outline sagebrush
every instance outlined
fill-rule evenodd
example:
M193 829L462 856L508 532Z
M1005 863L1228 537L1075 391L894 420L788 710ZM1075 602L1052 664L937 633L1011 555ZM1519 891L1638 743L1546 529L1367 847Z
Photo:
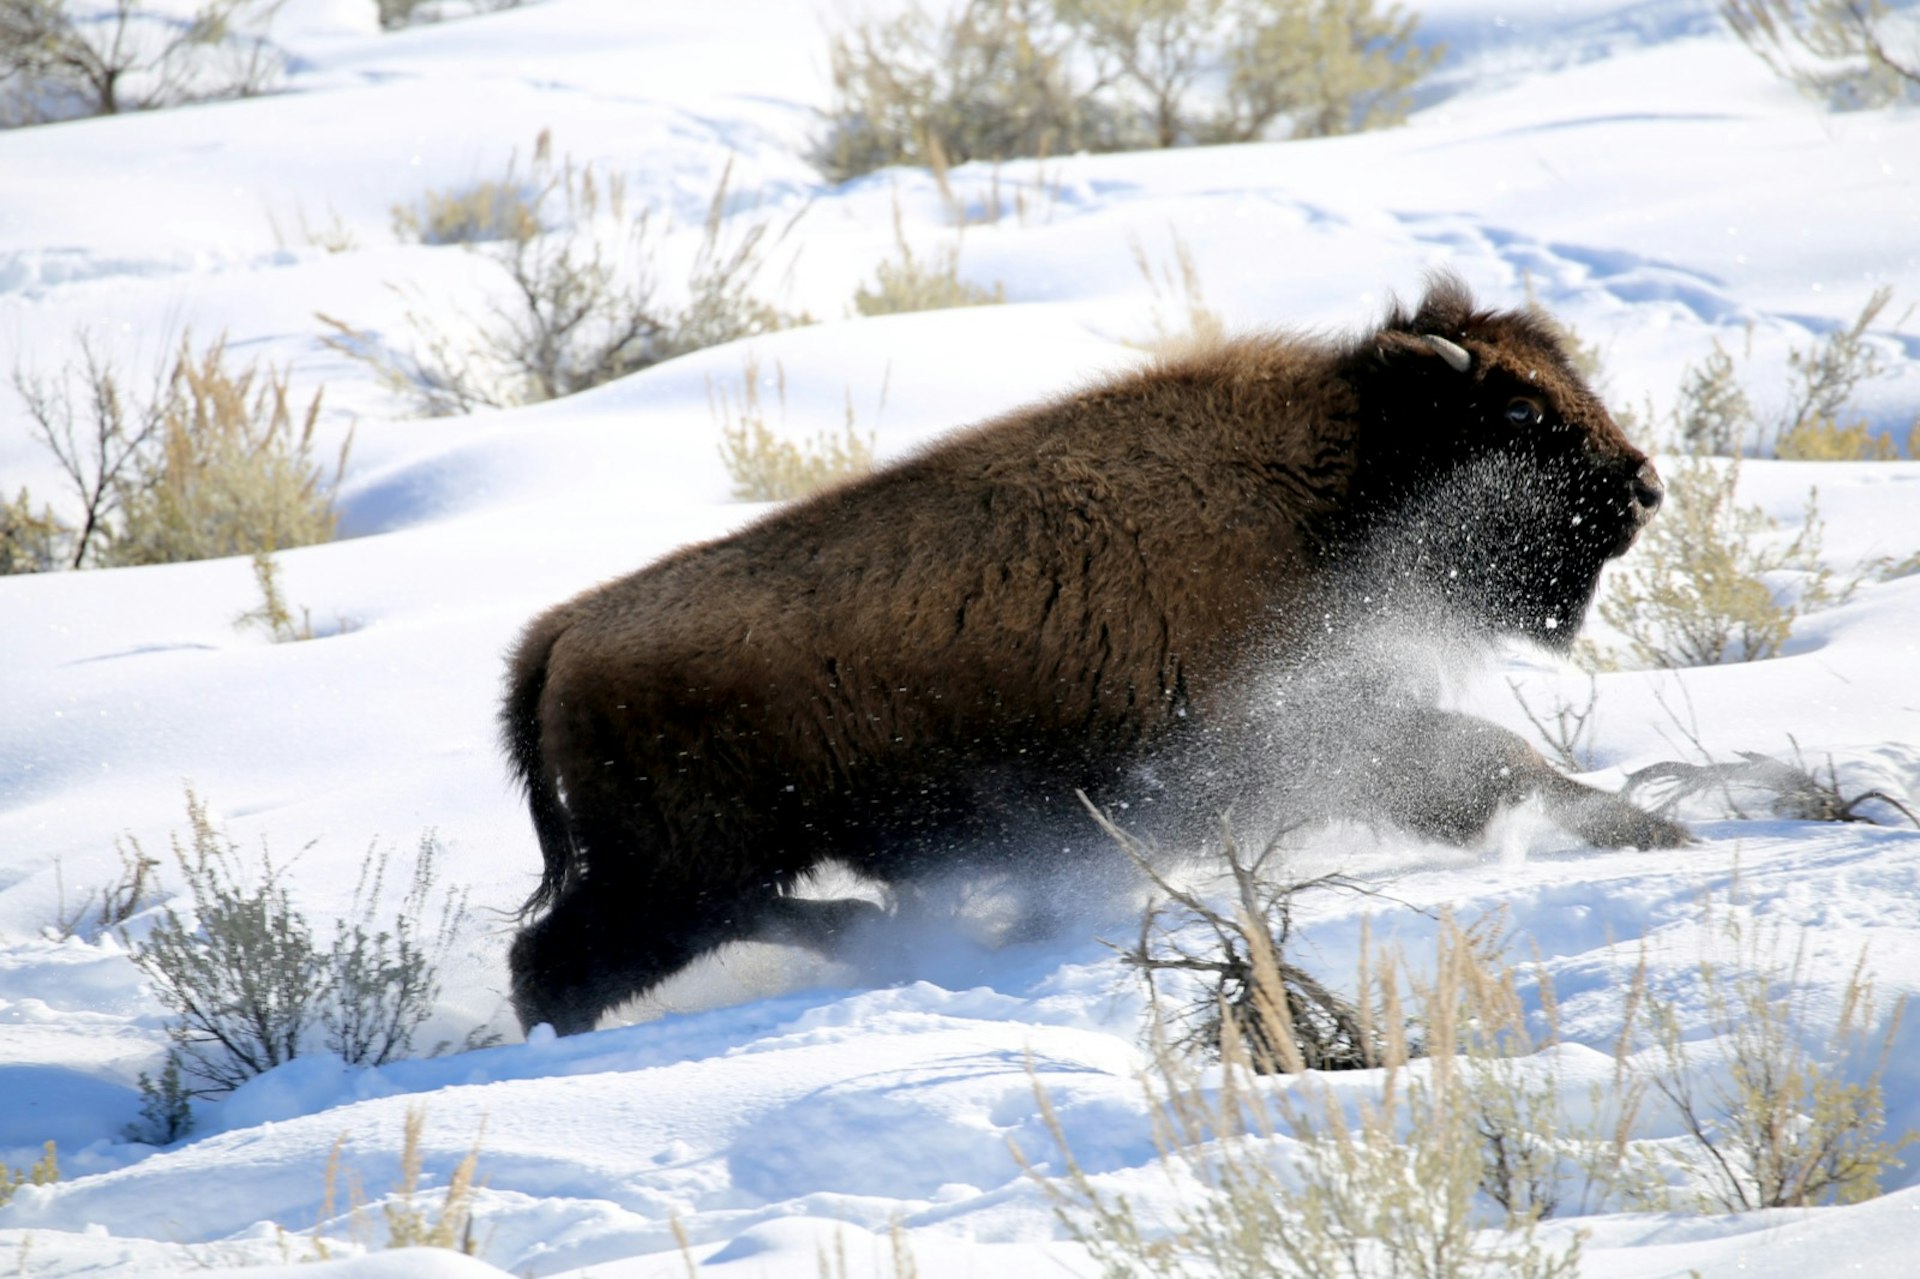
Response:
M1632 659L1651 667L1682 667L1767 659L1779 654L1799 617L1847 598L1858 581L1842 581L1820 558L1823 530L1815 494L1810 493L1800 528L1788 539L1775 536L1775 522L1759 507L1738 502L1739 459L1695 457L1662 469L1668 495L1660 516L1647 527L1633 552L1608 574L1596 606L1599 617L1623 636Z
M186 21L177 11L129 0L0 0L0 126L39 123L261 94L285 71L285 56L260 30L283 0L204 0Z
M1644 953L1631 983L1627 1037L1638 1051L1633 1070L1679 1125L1688 1141L1647 1145L1637 1152L1640 1175L1631 1182L1633 1206L1646 1210L1746 1211L1857 1202L1879 1195L1884 1174L1902 1165L1899 1154L1917 1135L1891 1136L1886 1132L1883 1076L1905 1002L1896 1002L1880 1035L1873 1033L1879 1014L1864 951L1858 956L1832 1016L1823 1016L1809 980L1809 933L1791 937L1782 927L1755 918L1736 884L1726 901L1705 907L1713 945L1697 964L1697 993L1706 1010L1706 1039L1689 1037L1682 1023L1680 998L1659 993L1650 985Z
M506 277L483 319L461 325L440 320L419 290L396 289L410 301L404 320L412 341L398 344L325 313L316 317L331 330L327 345L369 366L383 385L427 415L439 416L544 401L582 391L688 352L810 321L808 316L783 311L760 297L757 285L771 251L793 226L754 218L737 231L729 217L731 165L724 169L710 202L679 304L660 300L656 275L661 236L650 213L629 214L623 178L554 154L551 135L540 133L524 176L513 158L504 177L451 193L429 191L418 204L395 210L396 232L428 243L455 244L489 258Z
M1395 5L1377 6L1373 0L969 0L944 17L916 5L887 20L865 20L833 38L828 54L835 88L827 133L816 146L815 161L836 181L892 164L925 165L1250 140L1281 133L1293 137L1325 136L1396 123L1405 117L1411 89L1441 53L1415 42L1416 21Z
M256 868L214 824L203 799L187 791L188 836L173 839L174 860L188 892L185 907L167 906L162 920L132 948L132 957L172 1015L166 1031L185 1096L215 1096L299 1055L325 1048L351 1064L379 1065L407 1054L439 995L438 965L466 914L465 895L436 893L437 845L429 834L421 840L401 908L388 919L375 916L391 854L370 849L351 907L328 940L319 936L289 891L284 870L263 844Z
M1886 0L1721 0L1721 13L1742 41L1776 73L1803 91L1841 109L1875 107L1920 96L1920 36L1910 24L1903 31Z

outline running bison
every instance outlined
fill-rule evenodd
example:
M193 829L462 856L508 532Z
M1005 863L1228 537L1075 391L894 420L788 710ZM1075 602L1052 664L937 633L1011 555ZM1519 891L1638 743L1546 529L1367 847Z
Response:
M798 899L790 890L825 860L902 888L953 870L1053 871L1065 831L1087 829L1077 792L1139 814L1171 794L1190 815L1221 811L1247 778L1219 761L1275 760L1304 809L1374 801L1377 816L1436 838L1472 840L1502 805L1537 796L1558 823L1598 846L1683 844L1681 828L1558 774L1514 734L1357 679L1301 717L1298 757L1289 759L1284 671L1340 665L1333 642L1388 609L1561 646L1571 641L1605 561L1624 552L1661 502L1660 480L1576 372L1550 326L1531 313L1479 310L1458 280L1438 278L1415 311L1396 306L1379 327L1346 341L1267 335L1219 343L960 432L889 468L778 510L736 534L688 548L538 616L512 655L501 722L546 863L511 951L512 997L521 1022L573 1034L724 942L753 938L826 945L871 902Z

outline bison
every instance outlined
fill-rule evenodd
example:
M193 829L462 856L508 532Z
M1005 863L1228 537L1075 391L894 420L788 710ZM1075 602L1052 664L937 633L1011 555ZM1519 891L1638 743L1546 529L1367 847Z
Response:
M791 890L826 860L897 888L969 867L1052 874L1064 834L1087 826L1076 792L1100 804L1218 812L1249 779L1219 761L1264 758L1251 744L1289 736L1287 671L1341 666L1335 641L1382 613L1415 614L1562 647L1572 639L1605 561L1625 551L1662 501L1661 481L1575 370L1549 321L1530 312L1480 310L1457 279L1436 277L1415 310L1396 304L1379 326L1346 341L1265 334L1217 343L952 434L899 463L779 509L733 535L687 548L539 615L512 653L501 720L512 767L524 787L545 867L509 956L518 1019L573 1034L725 942L758 938L827 946L873 903L800 899ZM1539 796L1554 820L1598 846L1685 843L1681 828L1559 774L1516 735L1358 677L1325 709L1300 714L1288 796L1326 808L1371 795L1385 819L1443 840L1472 840L1502 804Z

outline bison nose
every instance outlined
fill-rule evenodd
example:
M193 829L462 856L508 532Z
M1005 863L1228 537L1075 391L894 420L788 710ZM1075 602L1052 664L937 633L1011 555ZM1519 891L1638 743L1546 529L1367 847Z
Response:
M1664 486L1651 462L1645 462L1633 477L1631 488L1637 512L1642 522L1651 518L1661 505L1665 494Z

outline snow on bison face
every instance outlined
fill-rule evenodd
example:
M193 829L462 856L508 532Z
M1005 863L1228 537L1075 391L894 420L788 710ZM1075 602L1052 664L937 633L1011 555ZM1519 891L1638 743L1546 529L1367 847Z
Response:
M1380 600L1398 600L1409 592L1436 595L1466 619L1560 648L1572 643L1605 561L1624 553L1659 507L1665 490L1650 460L1628 440L1569 360L1543 318L1525 312L1472 312L1463 291L1442 287L1430 293L1417 314L1393 316L1353 375L1362 420L1356 490L1341 539L1357 584Z

